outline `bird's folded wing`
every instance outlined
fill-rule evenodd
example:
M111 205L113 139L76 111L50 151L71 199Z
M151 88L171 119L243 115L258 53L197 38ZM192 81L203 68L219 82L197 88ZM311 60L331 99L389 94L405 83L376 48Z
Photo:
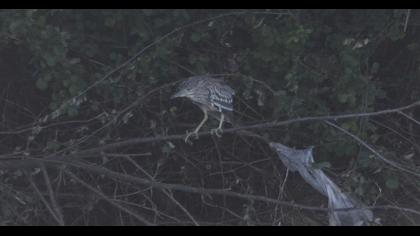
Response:
M212 106L216 106L221 113L222 110L233 111L233 98L234 92L230 87L221 85L223 86L216 86L210 89L209 90L209 98Z

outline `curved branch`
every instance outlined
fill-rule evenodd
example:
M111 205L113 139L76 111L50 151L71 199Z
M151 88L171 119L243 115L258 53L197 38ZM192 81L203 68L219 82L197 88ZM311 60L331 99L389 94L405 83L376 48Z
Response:
M282 121L277 121L262 123L251 125L245 126L241 126L225 129L222 131L225 133L231 133L245 130L269 128L273 127L282 126L288 125L294 123L315 121L334 120L354 118L376 116L394 113L400 113L401 111L409 109L420 105L420 100L411 104L404 106L396 108L377 111L376 112L358 113L347 114L327 116L319 116L305 117L293 119ZM135 138L123 141L112 143L106 144L102 146L82 151L73 155L86 155L103 151L109 149L116 148L129 145L146 143L167 141L172 140L182 140L185 138L185 134L180 134L176 135L158 136L151 137L147 137ZM206 136L211 135L211 131L207 131L198 133L198 136Z
M20 161L23 163L32 162L38 164L41 162L53 166L60 165L58 166L65 165L82 169L99 175L103 175L120 181L126 183L149 186L156 189L165 190L178 191L199 194L207 196L214 195L219 195L238 198L242 199L259 201L269 203L281 205L285 207L291 207L303 210L326 212L330 210L329 208L318 207L310 206L292 202L278 200L270 197L234 192L229 189L212 189L195 187L179 184L172 184L159 182L121 173L107 169L107 168L74 160L61 158L61 159L52 160L29 158L29 159ZM393 210L397 210L412 213L420 216L420 212L414 209L397 207L393 206L385 205L383 206L373 206L367 207L347 208L335 209L335 211L345 211L359 209L372 209Z

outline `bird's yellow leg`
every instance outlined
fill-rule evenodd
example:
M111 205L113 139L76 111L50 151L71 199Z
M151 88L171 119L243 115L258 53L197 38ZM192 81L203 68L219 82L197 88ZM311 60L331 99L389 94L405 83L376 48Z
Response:
M222 135L221 135L223 132L222 126L224 121L224 115L225 114L221 113L220 122L218 128L214 129L211 130L212 135L213 133L218 137L220 138Z
M197 134L198 132L204 124L207 121L208 117L207 111L203 109L204 114L204 118L203 119L193 132L188 132L188 131L187 129L187 134L185 140L186 144L187 142L192 143L189 141L189 137L193 135L194 135L197 140L198 138L198 134Z

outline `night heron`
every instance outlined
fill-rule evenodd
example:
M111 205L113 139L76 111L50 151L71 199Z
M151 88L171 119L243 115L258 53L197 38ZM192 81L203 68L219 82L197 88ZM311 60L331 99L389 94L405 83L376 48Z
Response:
M209 114L220 121L219 126L215 129L210 130L220 138L222 131L222 127L224 120L232 124L233 100L234 90L226 84L224 80L219 78L215 78L207 75L202 75L200 76L193 76L184 81L180 84L176 93L170 98L184 97L190 100L195 104L200 107L204 114L204 118L203 119L193 132L188 132L184 142L188 142L189 136L194 135L197 139L198 137L197 133L207 120Z

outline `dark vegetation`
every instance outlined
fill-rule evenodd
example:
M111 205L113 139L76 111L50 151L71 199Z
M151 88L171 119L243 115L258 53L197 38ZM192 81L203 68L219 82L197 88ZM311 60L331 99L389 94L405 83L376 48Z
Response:
M234 116L240 127L312 116L322 116L370 112L402 107L420 100L420 11L408 10L0 10L0 225L195 225L327 225L328 221L326 209L327 201L296 174L289 173L266 143L260 139L243 135L226 125L227 132L220 139L206 132L218 124L212 119L203 129L202 134L191 146L183 142L185 131L194 128L202 118L201 110L186 101L169 99L176 81L200 74L223 74L236 91ZM383 157L419 174L420 156L418 108L413 108L381 115L328 120L360 138L361 142L321 120L260 127L251 130L272 141L299 148L315 145L315 161L340 187L373 208L376 217L385 225L415 225L420 223L420 177L388 164L363 145L367 144Z

